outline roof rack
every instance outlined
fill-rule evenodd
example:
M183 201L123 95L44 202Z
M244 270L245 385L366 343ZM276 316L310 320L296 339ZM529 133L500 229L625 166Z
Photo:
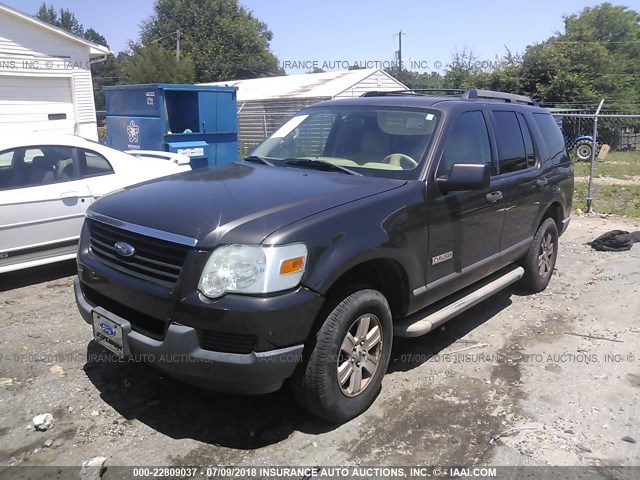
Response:
M539 106L538 102L527 96L502 92L489 90L477 89L431 88L429 89L417 89L390 91L374 91L366 92L361 96L366 97L389 96L424 95L430 95L440 93L449 96L457 96L462 99L471 100L485 99L492 100L500 100L507 103L518 103L535 106Z
M369 97L390 96L398 96L413 95L417 95L416 91L407 89L408 90L386 91L368 91L362 94L361 97Z
M457 95L459 96L465 93L467 91L465 89L443 88L428 88L423 89L412 89L389 91L373 91L365 92L362 97L391 96L402 95L421 95L437 93L443 93L446 95Z
M469 89L462 94L461 98L468 99L484 99L501 100L508 103L521 103L535 106L539 106L538 102L527 96L521 95L490 90L474 89Z

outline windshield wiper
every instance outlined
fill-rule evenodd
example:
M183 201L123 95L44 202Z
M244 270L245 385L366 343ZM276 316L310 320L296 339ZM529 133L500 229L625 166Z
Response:
M284 160L287 165L306 167L312 168L317 170L328 171L335 171L345 173L351 175L362 176L362 174L342 166L324 160L316 159L318 160L310 159L299 159L292 158Z
M254 155L250 155L246 157L245 156L244 160L249 162L258 163L269 166L273 166L275 165L266 159L266 158Z

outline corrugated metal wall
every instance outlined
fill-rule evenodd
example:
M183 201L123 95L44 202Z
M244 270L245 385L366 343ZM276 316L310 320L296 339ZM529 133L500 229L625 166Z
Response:
M329 98L293 98L291 99L257 100L238 103L239 139L239 146L241 155L246 155L249 151L283 124L296 113L300 110L308 106Z
M239 144L240 154L244 156L255 146L272 133L300 110L319 101L330 99L332 97L310 97L306 98L296 98L253 100L238 103L239 121ZM405 86L382 71L377 71L357 83L345 91L337 93L334 98L357 97L368 91L384 91L405 90Z

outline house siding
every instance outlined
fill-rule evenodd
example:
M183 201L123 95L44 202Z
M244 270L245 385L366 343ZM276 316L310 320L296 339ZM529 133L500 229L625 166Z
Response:
M0 86L3 90L3 94L0 98L0 108L8 112L0 123L0 130L44 130L78 134L88 138L97 140L96 119L88 47L0 10ZM62 79L66 79L70 90L67 100L71 105L66 122L47 119L52 107L47 97L51 97L56 101L61 102L63 97L60 93ZM6 117L13 112L16 116L16 122L12 122ZM39 85L45 92L36 92L33 85ZM22 109L17 105L22 103ZM22 84L20 78L25 79Z

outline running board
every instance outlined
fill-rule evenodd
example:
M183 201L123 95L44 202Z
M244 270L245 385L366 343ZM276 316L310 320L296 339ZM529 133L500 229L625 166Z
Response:
M418 337L427 333L461 313L522 278L524 271L523 267L517 266L496 277L490 277L463 290L464 296L454 294L454 301L433 311L433 306L403 319L396 321L394 325L394 335L400 337Z

